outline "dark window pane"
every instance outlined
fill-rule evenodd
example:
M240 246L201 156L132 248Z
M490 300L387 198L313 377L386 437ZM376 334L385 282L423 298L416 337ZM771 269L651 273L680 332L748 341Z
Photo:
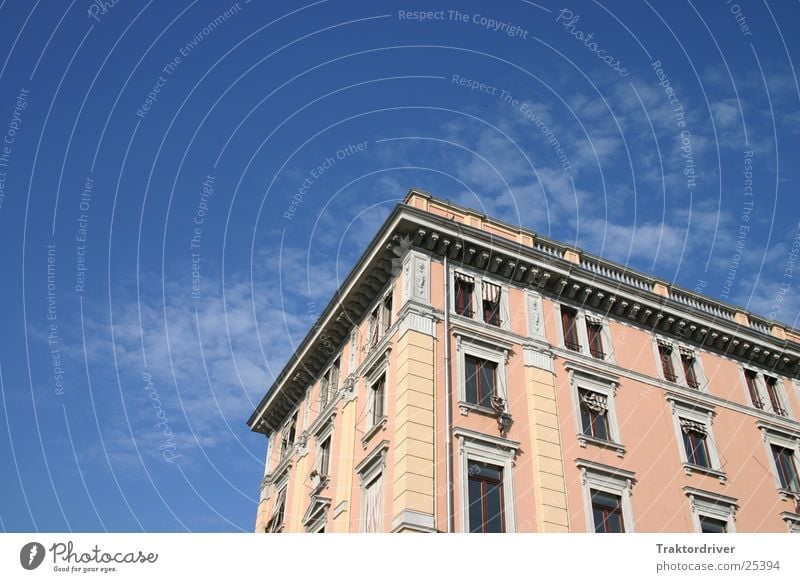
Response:
M502 485L499 483L487 483L486 490L486 498L485 502L487 527L485 531L488 533L503 533Z
M484 463L469 463L469 472L470 476L493 480L498 482L502 480L502 468Z
M700 516L701 532L704 533L727 533L727 523L724 521L704 516Z
M596 533L619 533L624 532L624 526L621 509L621 497L601 491L591 490L592 509L595 529Z
M482 481L477 479L470 478L468 483L469 495L469 524L470 532L474 533L483 531L483 515L482 506L483 502L481 493L482 489Z
M466 398L467 402L477 404L478 402L478 363L476 359L468 356L465 359L466 385Z
M491 399L495 392L494 388L495 374L495 368L492 363L484 361L482 362L481 371L482 372L480 386L481 390L480 397L480 403L482 406L491 407L492 405Z

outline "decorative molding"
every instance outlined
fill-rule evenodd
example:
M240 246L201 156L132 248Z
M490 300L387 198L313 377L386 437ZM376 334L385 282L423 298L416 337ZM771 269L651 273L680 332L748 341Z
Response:
M524 349L524 363L526 366L530 366L554 373L555 373L554 362L554 357L552 352L540 350L535 348L526 346Z
M541 295L527 288L525 291L528 316L528 332L529 336L542 340L546 340L544 324L544 315Z
M382 431L386 430L388 423L388 417L384 416L379 422L371 427L364 435L361 440L362 446L365 451L370 441L376 434Z
M336 519L343 513L347 512L349 504L347 500L343 500L334 508L333 512L332 519Z
M437 318L431 313L426 313L413 309L407 309L401 317L398 330L398 336L402 337L407 331L415 331L433 337L437 336L435 331Z
M419 532L434 533L436 532L434 516L429 514L407 509L405 509L393 518L392 529L393 533L403 530L409 530Z
M695 472L716 477L720 484L724 485L727 481L726 473L722 471L685 462L683 464L684 472L687 476L691 476Z
M365 474L377 464L379 465L381 470L385 469L389 445L389 440L383 440L368 454L365 457L354 469L360 480L363 481Z
M615 451L616 455L621 458L623 458L626 452L625 447L621 444L611 441L601 439L588 435L582 433L578 433L577 436L578 443L581 448L587 448L587 444L591 444L603 448Z

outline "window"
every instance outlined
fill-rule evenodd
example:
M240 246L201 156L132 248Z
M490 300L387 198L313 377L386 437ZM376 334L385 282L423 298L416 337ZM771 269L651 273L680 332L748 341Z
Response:
M765 383L769 399L773 412L781 416L787 416L787 412L784 408L779 394L778 381L776 378L768 376L764 376Z
M505 329L510 329L510 320L508 306L508 291L500 284L479 276L471 275L453 270L452 275L451 309L456 314L486 324Z
M677 377L672 362L672 346L659 343L658 350L664 379L671 382L677 382Z
M634 473L623 469L583 459L577 459L576 464L581 472L586 508L586 531L598 533L617 533L632 532L634 523L630 498L635 479Z
M287 486L284 485L277 493L272 515L266 526L265 531L269 533L278 533L283 529L285 514L285 510Z
M701 533L727 533L727 521L725 521L702 515L699 518Z
M501 286L484 281L482 284L483 292L483 299L482 303L483 311L483 321L488 324L496 326L500 326L500 308Z
M383 503L382 504L383 474L380 473L364 487L363 499L364 507L364 524L363 531L366 533L380 533L382 525Z
M681 351L681 361L685 377L686 383L690 388L697 389L700 387L695 367L696 365L696 359L694 355Z
M672 409L674 425L681 459L685 474L689 475L698 472L716 477L723 485L727 479L726 473L722 470L718 452L715 445L712 430L712 421L716 411L713 406L673 393L668 393L666 397Z
M576 310L562 305L561 310L561 317L564 345L567 348L571 350L580 352L581 348L578 337L576 324L577 314Z
M382 311L381 318L381 335L385 334L391 325L392 311L392 295L390 292L383 300L381 304Z
M785 417L789 417L789 409L785 399L786 398L781 387L782 383L778 378L764 374L755 370L747 368L743 368L744 383L747 390L750 401L755 408L781 416Z
M778 476L781 488L794 493L800 493L800 482L795 461L794 451L788 448L774 444L771 447L775 469Z
M503 504L503 468L479 462L472 462L468 464L469 520L469 533L504 533Z
M585 368L579 364L568 362L566 366L574 392L574 410L579 445L584 448L589 444L613 449L619 457L624 456L625 449L620 440L617 423L615 407L615 394L619 384L618 377L600 372L589 368Z
M371 386L371 396L370 398L371 408L370 412L371 426L375 426L381 423L385 415L385 394L386 376L384 372Z
M757 373L751 370L745 370L744 373L747 387L751 402L755 408L762 410L764 409L764 404L761 398L757 383Z
M378 533L383 531L384 501L383 491L384 473L389 445L388 440L383 440L355 467L361 486L361 508L360 512L361 524L361 531L367 533Z
M297 412L292 417L291 421L283 431L281 440L280 457L282 459L292 451L295 442L296 436Z
M320 477L323 478L329 476L330 460L331 436L329 436L323 440L319 447L318 456L317 469Z
M592 512L595 533L624 533L624 521L622 513L622 501L621 496L605 492L590 489L591 498Z
M472 318L473 314L472 300L475 286L474 278L456 271L454 274L455 296L455 312L465 317Z
M324 409L328 405L338 388L338 384L340 364L340 360L338 357L322 377L320 385L320 409Z
M592 357L603 360L605 359L605 354L603 349L602 330L602 325L599 320L596 320L586 317L586 325L589 349Z
M480 406L491 408L493 395L495 397L497 370L497 364L471 355L465 356L466 386L466 402Z
M507 355L512 346L501 342L499 339L491 343L491 339L456 330L457 352L459 406L461 414L467 416L472 409L480 413L507 413L507 390L505 374L506 360Z
M683 435L683 440L688 463L702 467L710 468L709 454L706 439L706 425L689 419L680 418L680 422Z
M609 432L607 415L608 407L608 398L606 395L579 388L581 419L583 434L607 441L609 440Z
M689 499L692 516L696 532L705 533L735 533L735 514L738 507L736 499L731 497L691 487L684 487L683 490Z

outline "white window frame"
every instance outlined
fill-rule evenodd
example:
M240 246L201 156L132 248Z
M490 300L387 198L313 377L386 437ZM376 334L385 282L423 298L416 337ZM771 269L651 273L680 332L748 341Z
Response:
M633 510L631 500L633 486L636 481L634 473L626 470L583 459L576 459L576 464L581 473L585 512L586 533L595 533L595 528L591 495L591 489L615 495L620 497L623 520L624 533L631 533L635 532Z
M718 449L713 431L713 419L716 413L713 406L683 397L674 393L667 393L666 398L670 404L674 429L676 438L676 443L685 474L689 476L696 472L717 477L721 484L725 484L728 478L722 468ZM689 462L683 439L683 430L680 420L681 418L703 424L705 428L705 442L711 467L703 467Z
M676 384L691 390L704 393L708 392L708 387L709 383L702 364L701 353L695 347L673 339L659 335L653 335L652 345L658 377L662 381L672 384ZM659 351L659 344L669 345L671 349L670 360L676 377L676 381L671 381L666 378L663 368ZM681 357L681 352L690 353L694 359L694 367L693 367L698 384L698 388L693 388L688 384Z
M324 411L336 398L338 394L339 383L341 376L341 355L337 355L331 362L331 364L320 378L319 398L320 408L320 412ZM327 385L326 395L327 397L324 405L322 402L323 385Z
M516 533L514 481L514 460L520 447L520 443L506 439L494 437L462 428L455 428L453 434L459 440L461 512L461 530L464 534L469 532L469 510L468 469L469 462L481 462L501 467L503 472L503 514L505 526L505 533Z
M496 364L496 395L503 399L504 412L509 412L508 391L506 372L506 364L510 348L496 343L491 344L486 340L456 331L457 368L459 408L462 415L466 416L471 410L496 414L495 410L473 403L467 402L466 387L466 356L476 357Z
M726 533L736 533L735 522L735 516L738 506L737 499L690 487L684 487L683 490L689 500L689 505L692 517L694 528L696 533L702 533L700 519L701 516L726 522Z
M393 321L396 311L394 295L394 285L391 285L388 289L379 294L376 302L372 304L368 310L367 320L368 324L367 347L369 352L380 344L381 340L386 336L390 328L395 322ZM391 297L392 306L387 319L384 307L385 300ZM373 335L376 330L377 325L377 333L373 343Z
M762 432L764 444L772 477L782 500L793 498L800 502L800 493L789 490L782 487L779 474L776 466L772 449L772 445L774 445L788 449L792 451L795 470L800 478L800 434L793 434L772 426L759 422L757 426Z
M581 306L567 303L554 303L558 341L558 345L570 353L579 354L598 362L616 363L610 329L609 317L590 311ZM580 349L576 351L566 347L563 326L561 307L572 309L576 312L576 324ZM587 326L587 320L593 320L601 325L601 339L604 357L603 359L597 358L592 355L590 350Z
M362 533L366 533L366 526L367 520L365 499L366 497L366 489L369 484L375 482L376 479L380 479L381 493L381 505L384 509L381 513L379 517L380 522L378 527L379 531L383 531L385 518L387 517L385 509L386 501L386 465L389 442L385 439L373 449L355 469L357 475L359 476L361 498L360 516L360 525L359 529Z
M388 349L380 360L376 362L368 372L363 377L366 393L366 402L364 418L364 435L362 438L362 446L366 449L369 440L380 430L385 430L388 423L389 383L389 370L390 352ZM381 375L385 375L383 411L384 414L378 423L373 423L373 411L375 406L373 385L378 381Z
M569 374L577 439L581 448L586 448L588 443L610 448L616 451L617 456L624 457L625 449L622 443L617 417L615 401L619 383L618 377L581 367L569 362L565 366ZM607 398L607 421L610 440L606 441L584 434L581 416L581 403L579 393L580 389L601 394Z
M776 374L764 372L757 368L747 365L741 365L739 368L741 385L745 393L745 400L749 407L755 408L751 398L747 384L746 374L745 369L755 373L756 377L756 387L764 407L761 411L773 414L782 418L793 419L792 409L788 401L788 396L784 379ZM767 390L765 376L774 377L777 382L777 395L781 406L787 412L786 416L778 415L774 410Z
M279 533L284 530L287 522L289 476L288 471L274 484L275 492L275 500L273 504L269 519L265 525L265 529L266 533ZM283 518L281 524L276 527L271 523L275 516L278 502L281 496L283 492L283 503L284 507L283 512Z
M470 277L475 281L472 295L472 318L467 318L491 329L511 330L511 322L509 302L509 285L502 281L467 269L450 267L448 271L450 296L447 300L451 314L461 317L465 317L457 314L455 308L455 271ZM500 298L499 312L500 323L499 327L483 321L483 281L500 287Z

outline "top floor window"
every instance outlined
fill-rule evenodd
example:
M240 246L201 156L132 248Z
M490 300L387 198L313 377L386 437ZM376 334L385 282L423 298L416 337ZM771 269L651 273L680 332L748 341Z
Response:
M374 347L385 334L391 326L392 320L392 310L393 306L392 291L390 290L372 311L369 317L369 339L368 343L370 348Z
M761 398L757 383L757 377L756 372L749 370L745 370L744 374L745 376L745 380L750 398L752 403L755 408L762 410L764 409L764 403Z
M482 285L483 289L483 299L482 303L483 309L483 319L485 323L496 326L500 326L500 302L501 290L500 286L484 281Z
M764 374L755 370L747 368L743 368L744 383L747 390L750 401L755 408L781 416L785 417L789 416L789 408L781 387L782 383L778 378Z
M456 271L454 274L455 296L455 312L460 315L471 318L473 315L473 310L472 306L475 283L474 278L470 276Z
M576 310L562 305L561 310L561 317L564 345L569 349L575 351L581 351L581 347L579 341L577 327L577 314Z
M784 408L779 393L778 382L777 378L766 376L764 378L768 396L773 412L781 416L787 416L787 412Z
M659 342L658 349L662 370L664 377L667 381L674 382L678 381L672 361L672 353L673 351L672 346L660 343Z
M450 297L450 309L457 315L490 325L510 330L510 319L508 313L508 290L498 283L493 282L484 277L452 270L452 289Z
M340 365L340 360L338 357L323 376L320 383L320 408L324 409L330 401L333 396L336 392L338 385Z
M693 354L682 351L680 356L685 377L686 383L690 388L697 389L701 386L697 376L696 367L696 359Z
M296 435L297 413L295 413L283 433L281 439L280 458L283 459L291 450L294 445Z
M605 359L605 353L603 348L602 331L602 324L598 319L587 317L586 320L586 325L589 349L590 353L593 357L601 360Z

